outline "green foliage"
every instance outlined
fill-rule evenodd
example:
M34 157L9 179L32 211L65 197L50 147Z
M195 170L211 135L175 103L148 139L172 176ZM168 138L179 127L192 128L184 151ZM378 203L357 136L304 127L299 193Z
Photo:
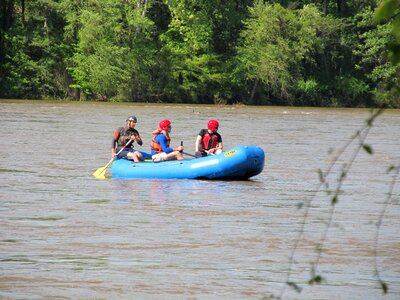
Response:
M29 1L5 1L0 12L0 97L29 98L62 98L66 97L122 101L163 101L201 103L231 103L330 106L379 106L400 107L399 86L400 70L389 63L391 57L394 62L400 50L398 1L383 0L377 11L375 19L384 20L382 24L374 24L372 8L376 5L376 0L362 1L272 1L253 0L231 1L178 0L174 1L143 0L33 0ZM391 55L387 55L386 48L392 49Z
M277 4L273 5L257 0L255 5L250 9L250 18L245 23L246 27L242 32L242 43L238 48L238 69L245 73L244 78L249 81L259 80L263 85L264 93L268 93L270 98L283 100L282 104L296 104L296 98L305 99L311 96L311 102L315 102L318 90L318 83L304 79L315 72L319 68L317 64L320 56L326 50L328 40L332 38L337 26L330 18L324 18L315 6L307 5L298 10L288 10Z
M394 39L389 45L389 49L391 53L391 57L392 61L395 65L400 63L400 0L382 0L376 10L375 15L375 21L378 22L382 20L387 20L391 24L392 32Z
M296 88L296 95L297 93L296 102L297 105L306 104L318 106L322 104L320 101L322 99L321 88L319 83L314 79L309 79L307 80L301 79L297 81Z
M5 32L1 32L0 65L2 72L0 79L0 96L14 98L31 98L36 99L46 97L59 97L65 94L64 82L59 75L65 67L62 58L68 55L68 46L62 43L62 28L64 24L58 12L58 6L55 1L47 0L40 0L26 3L26 10L31 13L21 18L11 18L15 21L10 28Z
M197 3L193 1L177 1L169 5L172 18L167 31L160 36L162 43L162 50L164 55L168 56L170 62L169 67L169 73L172 80L169 85L175 92L178 95L190 102L202 102L206 98L210 98L216 96L223 77L219 69L219 58L213 49L213 26L211 18L207 12L207 4Z
M370 90L368 84L361 80L357 78L350 75L345 76L340 76L336 78L332 87L334 90L334 94L341 99L341 105L346 106L362 106L369 90Z
M392 89L398 82L400 71L400 66L396 66L392 65L388 56L387 45L393 43L393 36L391 35L392 27L391 23L379 25L374 24L373 19L373 11L366 10L356 16L359 21L356 28L361 32L360 37L360 42L352 52L360 58L355 67L358 70L362 71L365 76L365 80L367 80L373 89L376 98L375 100L377 104L392 107L398 107L399 102L397 93Z
M147 57L155 52L151 34L153 23L142 16L141 11L128 1L123 4L113 1L104 1L88 0L86 5L77 11L72 10L68 16L68 20L79 20L78 24L71 23L70 30L77 28L77 41L75 52L70 61L72 65L70 70L75 82L74 87L79 88L87 94L101 95L108 98L116 97L121 91L122 87L136 84L133 79L138 74L147 67L146 63L155 57ZM70 32L70 36L74 34Z

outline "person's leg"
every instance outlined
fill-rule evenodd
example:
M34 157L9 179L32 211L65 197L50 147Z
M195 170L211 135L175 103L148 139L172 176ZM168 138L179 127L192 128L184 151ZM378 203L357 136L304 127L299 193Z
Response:
M143 151L139 150L135 151L140 153L142 158L141 160L150 159L152 159L152 155L150 153Z
M176 156L176 159L179 160L184 160L184 156L183 156L182 152L176 151L178 152Z
M143 160L142 155L140 152L136 151L134 152L129 152L127 155L127 159L132 160L135 162L139 162Z
M168 157L166 153L164 152L160 153L159 153L152 156L152 160L155 162L159 162L168 160Z
M143 161L144 159L142 154L140 153L142 152L136 151L134 153L139 161Z
M179 160L183 160L184 158L181 152L177 151L174 151L167 154L167 160L175 160L173 159Z

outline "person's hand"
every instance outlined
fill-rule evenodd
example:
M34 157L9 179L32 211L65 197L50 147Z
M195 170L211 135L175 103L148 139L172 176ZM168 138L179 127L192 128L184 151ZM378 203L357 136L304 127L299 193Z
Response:
M179 145L176 149L177 151L182 152L184 150L184 146L182 144L180 147Z
M202 153L200 151L196 151L198 152L195 152L195 156L198 157L202 157Z
M212 148L208 150L207 153L210 154L214 154L214 153L216 149L214 148Z
M132 133L131 137L130 137L133 142L136 138L137 137L133 134ZM140 138L139 137L139 139L140 139Z

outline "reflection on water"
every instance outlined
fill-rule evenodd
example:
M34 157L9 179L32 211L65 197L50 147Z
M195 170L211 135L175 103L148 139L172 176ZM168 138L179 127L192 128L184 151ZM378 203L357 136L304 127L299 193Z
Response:
M279 295L285 281L291 251L300 230L305 204L319 183L317 170L326 168L332 156L329 151L343 145L368 116L368 110L252 107L234 106L164 106L158 105L12 101L2 101L0 107L1 142L0 153L0 254L0 298L11 299L53 298L86 299L255 299ZM391 177L387 172L388 166L400 162L400 111L387 111L375 124L367 141L374 148L374 155L361 154L356 160L345 182L317 271L327 280L322 286L308 286L311 264L315 259L331 206L328 197L321 192L312 203L303 238L296 254L291 279L303 288L300 294L287 288L284 299L398 299L400 295L400 239L398 232L400 213L398 183L381 226L377 257L380 274L389 287L389 293L383 297L374 274L374 241L377 220L383 204ZM253 144L263 148L267 156L265 170L250 181L154 180L96 180L90 175L110 159L111 131L124 124L125 117L134 113L138 118L137 127L144 140L144 146L138 148L146 151L154 129L166 111L173 122L172 145L183 139L187 152L193 153L196 134L210 118L218 119L226 149L239 144Z

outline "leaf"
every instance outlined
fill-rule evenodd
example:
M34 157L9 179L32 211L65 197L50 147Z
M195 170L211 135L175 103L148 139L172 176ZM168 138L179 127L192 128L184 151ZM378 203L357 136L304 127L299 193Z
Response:
M300 293L302 289L297 284L293 282L287 282L287 284L299 293Z
M379 282L383 291L384 294L387 294L388 290L388 287L386 283L381 280Z
M396 14L396 9L399 8L400 4L400 0L383 0L377 8L375 14L375 21L378 21L389 18Z
M367 144L363 144L363 148L367 153L371 155L373 154L373 150L371 146Z
M325 279L321 276L319 275L317 275L315 276L308 281L308 283L312 285L315 284L321 284L324 280Z

